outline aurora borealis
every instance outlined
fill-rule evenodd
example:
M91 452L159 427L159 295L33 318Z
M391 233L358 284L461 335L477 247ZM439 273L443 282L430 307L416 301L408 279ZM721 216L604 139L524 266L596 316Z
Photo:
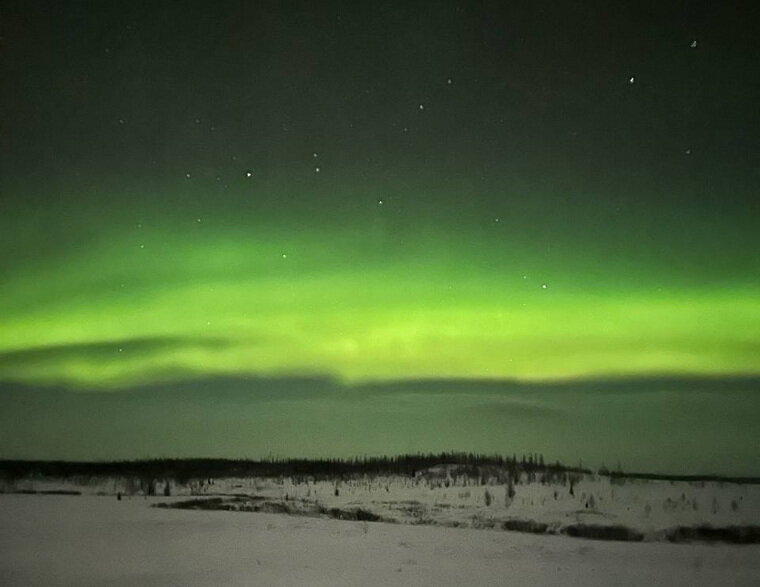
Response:
M754 420L760 415L760 200L759 56L750 16L727 5L641 3L627 9L598 3L384 2L266 2L174 3L4 2L0 10L0 198L0 405L5 423L0 457L102 458L187 455L239 456L373 453L422 450L542 450L552 458L625 458L639 467L753 472ZM661 444L680 437L664 452L651 443L633 451L625 439L645 432ZM86 437L53 442L51 433L75 427ZM712 427L701 441L682 440L693 426ZM598 435L609 440L609 454L595 448ZM198 444L198 428L215 439Z

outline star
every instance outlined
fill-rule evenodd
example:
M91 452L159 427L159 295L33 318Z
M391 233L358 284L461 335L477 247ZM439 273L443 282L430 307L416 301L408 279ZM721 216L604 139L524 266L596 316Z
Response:
M629 83L629 84L633 85L635 82L635 76L631 76L628 81Z

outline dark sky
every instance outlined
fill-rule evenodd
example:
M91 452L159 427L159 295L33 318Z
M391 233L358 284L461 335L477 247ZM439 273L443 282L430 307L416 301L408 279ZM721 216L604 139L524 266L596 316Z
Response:
M483 380L570 381L648 380L652 376L732 378L760 373L760 41L760 10L747 2L35 2L2 0L0 11L0 380L16 423L37 412L20 399L15 386L122 395L138 385L153 389L202 381L211 398L231 381L290 381L300 377L333 378L353 384L453 379L480 389ZM431 448L447 426L410 407L410 420L375 409L376 395L361 410L363 422L378 421L391 436L376 435L364 451ZM242 433L219 452L249 455L306 452L305 445L270 437L267 445ZM498 449L506 439L497 420L480 427L469 418L478 448ZM31 425L14 433L25 456L54 454ZM187 449L158 437L137 456ZM343 409L317 400L327 430ZM319 443L321 451L346 453L350 440ZM410 432L417 417L431 436L417 444ZM450 409L468 402L445 392ZM726 441L708 464L736 445ZM260 400L261 385L252 385L252 405ZM66 408L60 426L79 411ZM717 384L715 402L729 400ZM60 454L88 455L71 446ZM288 425L304 416L299 406Z

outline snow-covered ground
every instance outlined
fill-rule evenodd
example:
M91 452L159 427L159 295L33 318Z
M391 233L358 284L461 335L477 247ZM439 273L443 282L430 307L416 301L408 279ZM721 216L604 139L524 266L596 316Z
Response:
M643 540L664 540L666 531L679 527L709 526L716 528L754 526L760 537L760 485L719 482L695 482L627 479L616 481L600 475L571 475L569 481L564 475L542 484L540 476L530 478L525 474L509 483L495 476L465 477L442 465L434 470L422 471L416 477L394 476L373 476L317 482L308 478L247 478L195 479L181 484L174 480L159 479L151 481L152 491L158 495L185 496L243 496L286 504L288 510L314 513L318 509L362 510L391 521L465 527L499 528L511 522L534 522L545 526L548 532L563 532L570 526L584 525L625 527L643 536ZM0 485L0 491L76 491L86 494L137 494L148 490L148 484L135 479L111 478L30 479L26 478ZM223 506L251 510L260 502L231 499Z
M602 586L713 585L752 586L760 584L760 546L607 542L542 535L431 526L353 522L269 514L161 509L149 506L160 498L129 497L118 501L113 497L36 495L1 495L0 500L0 583L4 586L185 586L332 586L449 585Z

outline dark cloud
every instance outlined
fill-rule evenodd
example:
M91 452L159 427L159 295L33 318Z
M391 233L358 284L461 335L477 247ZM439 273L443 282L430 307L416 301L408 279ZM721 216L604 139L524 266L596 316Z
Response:
M580 378L545 381L523 381L516 379L426 379L379 382L357 385L354 389L367 393L390 394L396 393L417 394L490 394L501 395L513 393L565 392L635 393L664 391L695 391L728 392L733 391L756 390L760 391L760 376L755 375L735 374L723 376L654 375L614 378Z
M124 352L131 354L148 355L156 351L189 346L214 349L222 349L233 344L228 338L196 338L169 336L167 337L144 337L95 342L52 345L0 352L0 370L4 367L17 367L27 364L36 364L41 362L84 358L102 360Z
M311 376L295 377L237 377L217 376L182 381L158 382L103 389L92 389L82 390L78 387L62 385L37 385L8 381L0 383L0 402L12 395L33 395L39 397L52 397L75 396L83 398L87 401L103 398L120 401L125 400L136 402L170 400L199 401L203 402L216 401L232 401L239 400L249 402L305 399L325 396L343 391L343 387L335 380L328 377Z
M738 374L726 376L648 376L621 378L584 378L548 381L522 381L514 379L413 379L354 384L343 383L334 377L320 375L257 377L211 376L179 381L149 383L83 391L76 386L27 384L0 380L0 398L12 393L73 393L90 396L102 395L139 397L180 396L187 397L200 396L271 400L284 399L303 399L331 394L344 400L361 399L374 396L415 395L472 395L478 397L524 397L525 393L539 399L542 393L580 392L606 394L656 393L665 391L682 393L699 392L722 393L754 391L760 392L760 376ZM35 350L17 354L81 352L84 348L96 353L113 352L114 346L110 344L73 345ZM183 339L145 339L131 342L147 351L160 347L183 344ZM211 345L226 345L226 341L219 339L207 341ZM0 354L0 366L6 357L13 357L15 353Z

